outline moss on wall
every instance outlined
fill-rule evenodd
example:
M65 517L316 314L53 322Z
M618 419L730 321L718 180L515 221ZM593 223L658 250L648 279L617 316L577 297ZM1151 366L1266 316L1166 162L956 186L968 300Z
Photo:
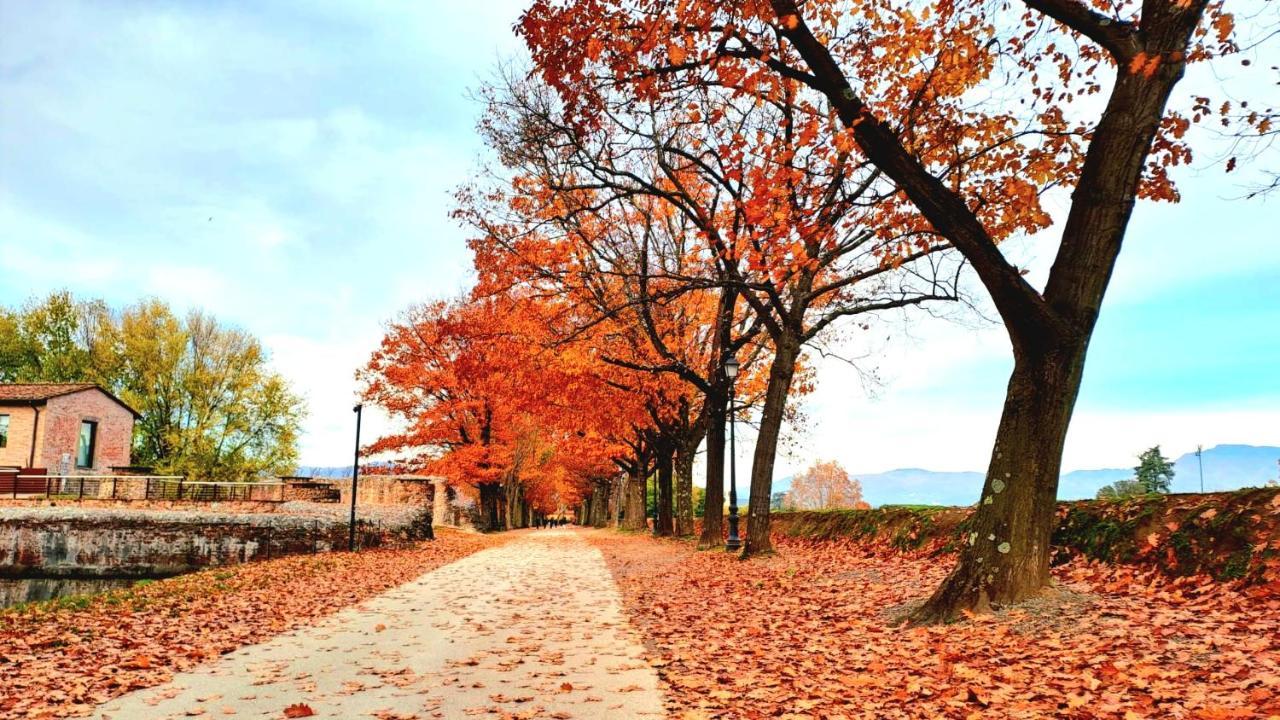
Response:
M1149 565L1175 576L1203 573L1220 580L1271 581L1280 551L1280 488L1257 488L1225 493L1144 496L1126 499L1059 503L1058 524L1052 536L1054 563L1063 563L1078 555L1105 562ZM956 551L969 524L972 508L888 506L875 509L789 512L773 514L774 533L784 545L787 540L853 540L881 550L909 554L943 554Z

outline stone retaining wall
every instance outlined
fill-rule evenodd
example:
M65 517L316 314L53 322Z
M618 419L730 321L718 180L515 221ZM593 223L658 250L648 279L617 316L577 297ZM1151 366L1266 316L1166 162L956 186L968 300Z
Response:
M303 515L172 512L135 512L124 510L52 507L20 508L0 508L0 577L161 577L207 567L297 553L313 553L347 548L348 530L346 523L337 519ZM373 528L362 529L363 544L377 544L381 537L374 537Z

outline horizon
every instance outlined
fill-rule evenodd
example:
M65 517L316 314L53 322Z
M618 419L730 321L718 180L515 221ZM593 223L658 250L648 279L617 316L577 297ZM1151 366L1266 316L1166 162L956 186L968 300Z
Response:
M938 474L984 473L980 468L954 469L941 469L910 466L874 470L851 470L845 467L851 478L856 480L861 476L883 475L903 471L917 471ZM1222 443L1213 446L1203 448L1202 452L1207 454L1217 450L1233 448L1266 449L1277 451L1276 461L1280 463L1280 446L1247 444L1243 443ZM1064 476L1072 473L1108 471L1131 471L1136 466L1110 466L1108 467L1079 467L1062 470L1060 474ZM330 470L343 469L350 470L351 464L324 465L300 463L294 470L300 470L304 468ZM1194 450L1171 455L1164 451L1167 449L1161 446L1162 455L1175 462L1197 454ZM781 475L775 473L774 483L792 479L796 473ZM694 486L705 487L704 480L695 473ZM383 461L372 459L366 464L362 463L362 468L383 463Z

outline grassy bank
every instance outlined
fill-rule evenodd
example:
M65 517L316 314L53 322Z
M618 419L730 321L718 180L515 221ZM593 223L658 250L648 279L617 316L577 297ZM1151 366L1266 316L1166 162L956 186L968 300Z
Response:
M1052 536L1056 565L1078 555L1110 563L1152 566L1171 576L1205 574L1222 581L1237 580L1249 585L1272 584L1280 591L1280 488L1257 488L1224 493L1138 496L1129 499L1065 502L1058 504L1058 525ZM910 554L943 554L955 551L965 532L972 509L907 506L888 506L876 509L778 513L773 515L774 531L781 542L852 541L877 549Z

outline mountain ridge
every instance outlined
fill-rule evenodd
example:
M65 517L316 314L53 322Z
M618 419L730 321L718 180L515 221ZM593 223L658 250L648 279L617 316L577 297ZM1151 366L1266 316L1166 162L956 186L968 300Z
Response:
M977 471L935 471L912 466L875 473L851 473L862 485L864 497L870 505L907 504L967 506L978 501L985 474ZM1224 491L1262 485L1279 475L1280 447L1225 444L1204 450L1205 491ZM1133 476L1133 468L1075 469L1061 475L1058 497L1063 500L1092 499L1101 487ZM1174 464L1175 472L1171 488L1172 492L1199 492L1199 463L1193 451L1177 457ZM350 477L351 468L351 466L301 466L295 474L319 477ZM793 475L774 479L774 493L789 491ZM749 485L749 474L743 480Z
M849 473L862 484L864 499L873 506L889 504L970 505L978 501L985 474L977 471L934 471L921 468L900 468L878 473ZM1203 450L1205 491L1225 491L1266 484L1280 473L1280 447L1225 444ZM1058 494L1060 500L1092 499L1102 486L1133 477L1133 468L1076 469L1061 475ZM1200 492L1199 466L1195 452L1181 454L1174 462L1175 472L1171 492ZM789 490L792 475L774 480L774 493Z

